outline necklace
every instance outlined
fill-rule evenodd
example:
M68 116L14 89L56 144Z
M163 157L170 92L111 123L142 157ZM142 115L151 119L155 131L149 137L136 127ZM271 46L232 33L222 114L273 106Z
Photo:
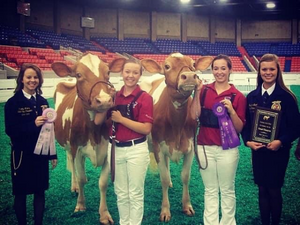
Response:
M16 168L15 161L15 151L13 151L13 153L12 158L13 162L14 176L16 176L16 171L20 166L22 161L23 151L21 151L21 154L19 162L17 167Z

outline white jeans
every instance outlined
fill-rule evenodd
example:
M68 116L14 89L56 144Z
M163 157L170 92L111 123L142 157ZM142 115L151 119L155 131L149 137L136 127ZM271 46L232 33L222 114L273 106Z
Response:
M205 188L204 201L205 205L204 214L203 216L205 225L236 225L235 216L236 207L235 186L235 179L237 167L239 159L239 153L238 148L235 148L227 150L223 150L221 146L208 146L204 146L206 153L208 162L208 166L206 170L200 170L201 175ZM198 145L198 155L200 159L201 165L205 166L205 162L202 145ZM219 222L219 191L221 194L221 203L222 217Z
M120 225L140 225L142 221L143 217L144 209L144 186L146 174L148 166L150 160L147 141L136 145L128 147L115 147L115 173L114 190L117 197L117 202L120 219ZM110 165L111 143L108 147L108 160Z

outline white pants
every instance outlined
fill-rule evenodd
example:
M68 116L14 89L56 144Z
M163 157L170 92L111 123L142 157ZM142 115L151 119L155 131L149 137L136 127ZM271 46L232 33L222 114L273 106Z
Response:
M204 146L206 153L208 162L208 166L206 170L200 170L201 175L205 188L204 201L205 205L204 214L203 216L205 225L236 225L235 216L236 207L235 186L235 179L237 167L239 159L239 153L238 148L235 148L227 150L223 150L221 146L208 146ZM198 145L198 155L200 159L201 165L205 166L205 162L202 145ZM219 191L221 194L221 203L222 217L219 222Z
M146 174L148 166L150 160L147 141L136 145L128 147L115 147L115 174L114 189L117 196L117 202L120 219L120 225L140 225L142 221L143 217L144 209L144 186ZM108 160L110 165L111 143L108 147Z

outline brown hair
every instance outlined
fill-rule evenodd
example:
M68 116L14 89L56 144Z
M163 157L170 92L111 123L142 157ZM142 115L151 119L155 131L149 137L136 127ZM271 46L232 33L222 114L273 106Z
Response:
M30 68L34 70L37 74L39 81L39 83L35 91L36 91L37 94L42 94L42 92L41 88L44 80L43 79L42 73L40 68L37 66L33 64L27 63L23 63L20 70L16 81L17 85L14 91L14 93L15 93L23 89L24 87L24 85L22 81L26 70Z
M232 63L229 57L229 56L221 54L220 54L216 56L213 60L211 64L211 68L213 69L214 63L216 60L224 59L227 63L228 68L231 70L232 68Z
M284 83L283 78L282 72L279 64L279 60L277 55L273 54L264 54L261 58L259 62L257 80L257 85L258 87L262 85L264 81L263 80L260 73L261 65L262 62L275 62L277 65L277 69L278 71L276 79L276 83L284 90L290 94L292 95L296 102L297 104L297 99L293 92L288 89Z
M132 58L128 58L130 59L126 59L125 63L124 63L121 71L123 71L124 68L126 64L131 63L138 64L140 67L140 73L142 76L143 68L141 63L139 63L141 62Z

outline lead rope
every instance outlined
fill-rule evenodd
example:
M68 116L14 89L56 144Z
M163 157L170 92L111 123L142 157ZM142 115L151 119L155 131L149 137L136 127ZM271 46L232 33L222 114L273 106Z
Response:
M115 123L116 122L112 121L112 136L110 137L112 141L111 146L111 156L110 160L111 170L111 181L114 182L115 178L115 148L116 128ZM115 93L114 105L115 105L115 101L117 93Z
M204 156L205 162L205 167L202 167L198 154L197 136L197 128L199 127L200 123L199 118L197 118L197 125L194 131L194 149L196 157L197 163L198 161L199 169L205 170L208 166L208 162L206 152L204 145L202 145L203 149Z
M111 168L111 181L114 182L115 178L115 136L116 138L115 133L116 133L115 128L115 122L112 122L112 132L111 141L112 139L111 148L111 156L110 160Z

